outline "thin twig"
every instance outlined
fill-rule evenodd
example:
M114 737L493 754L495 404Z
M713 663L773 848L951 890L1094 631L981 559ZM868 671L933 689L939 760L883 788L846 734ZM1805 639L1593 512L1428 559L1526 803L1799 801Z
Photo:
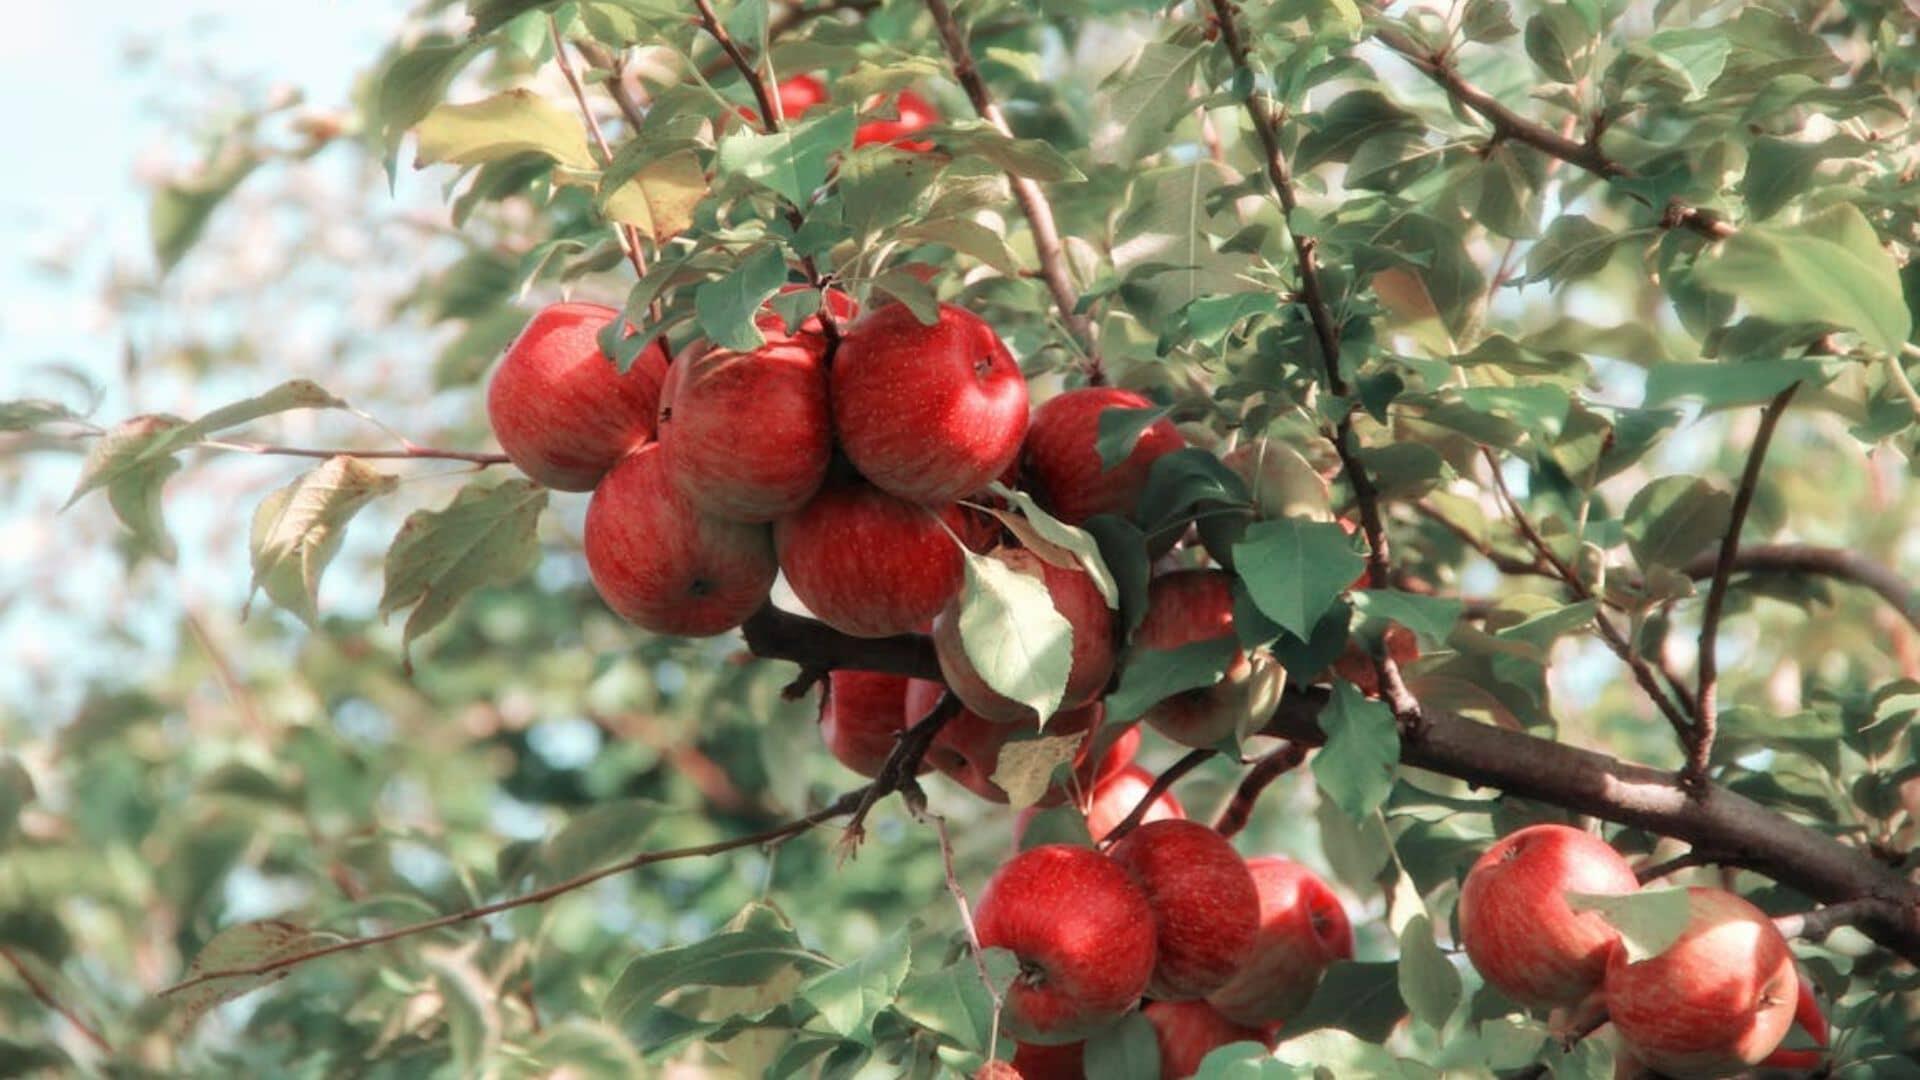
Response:
M1841 926L1853 925L1869 919L1883 917L1891 905L1889 901L1875 897L1866 897L1826 905L1808 912L1777 917L1772 921L1785 937L1815 941L1821 941Z
M1622 633L1597 606L1593 621L1603 640L1626 665L1638 684L1670 724L1684 745L1690 745L1692 727L1683 709L1693 704L1684 694L1675 695L1680 705L1667 695L1644 656L1635 651ZM1507 485L1497 459L1489 448L1481 448L1490 470L1496 493L1524 540L1579 600L1597 600L1593 591L1568 564L1555 553L1535 527Z
M1920 357L1920 348L1910 343L1903 344L1901 356L1889 354L1883 358L1889 381L1907 403L1915 418L1920 420L1920 390L1917 390L1905 371L1901 357Z
M1561 1037L1557 1044L1563 1054L1570 1053L1577 1044L1606 1024L1610 1018L1606 1010L1602 1009L1595 1015L1590 1017L1577 1028ZM1531 1066L1514 1074L1511 1080L1539 1080L1553 1071L1550 1064L1542 1062Z
M1717 661L1715 650L1727 586L1738 551L1739 537L1755 495L1763 462L1775 429L1800 385L1797 381L1779 392L1763 409L1722 540L1705 605L1699 637L1698 656L1699 675L1694 737L1683 777L1697 790L1705 792L1704 782L1717 728Z
M1291 741L1258 759L1243 777L1233 796L1217 816L1213 829L1225 837L1232 837L1245 827L1261 794L1275 780L1303 763L1311 749L1306 745Z
M1034 179L1009 173L1008 179L1016 199L1030 226L1042 277L1064 322L1085 353L1088 380L1097 385L1105 381L1090 318L1078 311L1079 298L1069 276L1064 249L1050 202ZM965 36L946 0L925 0L956 78L979 116L1004 136L1012 137L1011 128L978 69Z
M595 882L653 864L687 858L709 856L748 847L775 844L801 834L830 819L851 814L873 795L878 782L846 793L827 806L785 824L749 835L702 845L642 853L610 865L591 870L546 887L517 896L367 936L346 939L256 965L209 971L160 991L164 998L216 980L257 977L284 971L313 960L340 953L354 951L477 920L501 912L540 903L577 890Z
M881 797L894 791L907 793L910 808L916 809L921 797L915 778L926 753L944 725L961 712L961 702L951 691L946 691L926 715L900 733L893 748L864 796L852 811L841 842L843 855L851 855L865 836L864 825L867 814Z
M1217 751L1210 749L1193 749L1157 776L1126 816L1098 841L1102 847L1110 848L1141 823L1151 806L1181 778L1215 755Z
M1291 221L1298 202L1290 166L1281 145L1276 119L1257 90L1256 69L1240 30L1231 0L1211 0L1219 39L1250 88L1243 105L1263 149L1267 175L1286 218ZM1379 494L1356 451L1354 427L1355 401L1345 401L1331 439L1354 494L1367 547L1368 581L1372 588L1389 588L1392 577L1388 539L1379 505ZM1340 368L1340 332L1320 279L1316 238L1289 228L1295 250L1300 280L1299 297L1305 306L1321 352L1328 390L1338 398L1350 399L1350 389ZM1382 651L1372 656L1382 696L1399 722L1404 738L1418 738L1425 726L1420 706L1405 683L1396 661Z
M1846 581L1873 591L1916 628L1920 630L1920 595L1911 584L1890 569L1848 549L1791 544L1743 546L1735 559L1733 571L1754 574L1778 573L1819 575ZM1681 571L1694 579L1708 578L1713 574L1718 561L1716 552L1705 552L1690 561Z
M4 959L13 969L36 1000L66 1020L79 1033L103 1054L111 1056L114 1049L97 1030L81 1019L75 1011L59 1001L22 959L8 946L0 945L0 959Z
M1701 849L1694 849L1670 859L1636 869L1636 877L1641 886L1662 879L1676 873L1699 866L1716 864L1721 861L1720 857Z
M1536 554L1534 560L1529 562L1501 552L1491 543L1426 500L1422 500L1413 504L1416 510L1445 529L1486 559L1497 569L1506 574L1539 576L1557 579L1559 575Z
M470 463L482 468L511 463L506 454L447 450L410 445L400 449L382 450L342 448L306 448L239 440L204 439L192 444L196 447L268 456L287 456L320 459L327 459L343 456L367 460L450 460Z
M555 59L576 100L578 108L599 152L602 166L611 165L613 153L585 93L584 87L569 58L565 40L554 17L548 16L549 28L555 51ZM637 277L645 278L647 266L638 229L621 222L615 222L615 231L623 249L634 269Z
M942 856L946 886L957 908L967 939L970 954L982 983L993 1004L993 1010L986 1050L986 1060L995 1060L1002 1011L1004 1006L1003 996L995 985L987 966L968 898L957 877L953 847L945 819L938 815L926 814L936 829Z
M700 23L705 31L720 47L750 89L759 107L759 120L762 131L771 135L782 129L782 119L777 92L747 56L719 18L710 0L694 0ZM800 255L799 260L810 287L822 291L821 305L818 315L827 344L827 362L831 362L841 339L841 331L825 291L829 283L811 255ZM788 223L796 232L803 227L805 220L802 207L789 205L784 213Z

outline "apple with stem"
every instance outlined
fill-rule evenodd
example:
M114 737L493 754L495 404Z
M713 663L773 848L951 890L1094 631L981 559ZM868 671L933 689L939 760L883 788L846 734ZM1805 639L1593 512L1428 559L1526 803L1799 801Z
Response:
M1225 838L1204 824L1183 820L1164 820L1141 825L1121 838L1110 851L1111 859L1139 882L1152 907L1159 949L1148 992L1157 1001L1182 1001L1204 997L1229 983L1247 957L1259 927L1260 898L1244 861Z
M1154 1029L1159 1050L1161 1080L1183 1080L1196 1074L1208 1054L1221 1047L1246 1042L1258 1043L1270 1049L1272 1044L1261 1030L1236 1023L1204 1001L1153 1001L1142 1010Z
M818 619L845 633L860 637L880 637L922 630L960 591L964 577L964 558L957 537L973 527L957 506L936 510L898 498L861 481L828 486L797 511L778 520L773 531L780 565L795 594Z
M1567 893L1618 895L1636 892L1639 884L1631 867L1612 847L1593 835L1563 825L1543 824L1520 829L1496 842L1473 864L1462 886L1459 907L1460 938L1471 961L1487 982L1528 1007L1575 1005L1597 988L1606 974L1608 954L1618 939L1618 931L1596 911L1575 911L1567 901Z
M1023 453L1023 473L1037 501L1060 519L1074 525L1101 513L1132 517L1155 460L1186 445L1184 438L1164 416L1146 428L1124 459L1107 469L1098 451L1099 418L1109 409L1146 409L1156 404L1138 393L1111 387L1088 387L1059 394L1035 408Z
M597 335L620 316L616 309L586 302L547 305L533 317L509 346L488 385L487 410L495 438L516 467L539 484L561 491L589 491L625 455L654 439L656 430L655 415L670 363L665 348L656 340L645 345L624 375L601 350Z
M1769 917L1743 898L1721 889L1694 887L1687 889L1689 920L1682 934L1663 953L1632 963L1622 943L1611 950L1603 986L1611 1020L1620 1038L1640 1061L1675 1080L1733 1075L1754 1066L1776 1051L1794 1020L1799 1001L1799 979L1788 943Z
M621 461L597 486L587 508L583 536L585 555L591 579L608 606L623 617L654 633L693 637L714 635L738 626L766 602L778 570L768 527L731 522L705 515L670 481L659 444L649 444Z
M1007 1030L1021 1042L1055 1045L1080 1041L1134 1009L1156 965L1154 913L1142 888L1115 862L1089 848L1058 844L1038 846L1013 857L990 880L973 911L980 946L1009 948L1019 960L1019 973L1006 992L1003 1021Z
M1275 855L1246 860L1260 900L1260 920L1255 940L1242 967L1227 984L1208 996L1207 1001L1233 1022L1256 1028L1286 1022L1307 1005L1329 965L1353 956L1353 934L1347 914L1331 888L1313 872L1295 862Z
M1102 692L1113 672L1115 662L1113 612L1091 577L1083 569L1054 566L1027 549L1003 546L987 554L1016 572L1043 580L1054 608L1070 625L1072 638L1070 667L1061 710L1070 710L1089 703ZM965 651L959 628L959 613L964 594L948 604L934 624L933 641L946 683L968 708L986 719L1001 723L1036 722L1035 710L1000 693L987 683Z
M659 439L669 473L682 493L709 515L738 522L769 522L803 507L822 485L831 459L832 441L822 338L804 334L773 338L747 353L718 348L681 356L671 367L659 409Z
M830 383L833 421L843 451L860 473L880 488L907 500L941 506L980 491L1014 462L1027 427L1028 389L1018 365L991 327L966 309L942 303L932 325L922 324L905 304L889 304L874 310L847 329L834 359Z

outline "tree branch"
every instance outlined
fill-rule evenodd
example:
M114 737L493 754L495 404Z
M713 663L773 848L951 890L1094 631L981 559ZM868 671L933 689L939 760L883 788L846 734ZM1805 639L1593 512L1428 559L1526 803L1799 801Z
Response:
M399 450L375 450L340 448L306 448L239 440L203 439L191 445L198 447L267 456L286 456L321 459L344 456L367 460L449 460L467 462L482 468L510 463L510 458L505 454L434 449L410 444Z
M1259 797L1272 782L1304 762L1310 749L1298 743L1289 742L1259 759L1243 777L1233 796L1217 817L1213 828L1223 836L1232 837L1243 829L1248 822Z
M1464 78L1452 64L1391 25L1375 25L1374 37L1444 89L1451 99L1480 116L1492 127L1495 137L1521 143L1608 180L1634 176L1633 170L1606 155L1595 132L1582 142L1522 116ZM1663 228L1686 228L1712 240L1726 239L1737 230L1712 212L1675 201L1668 206L1660 222Z
M1345 402L1331 439L1354 494L1367 546L1368 580L1373 588L1389 588L1392 578L1388 540L1380 510L1378 492L1356 451L1350 390L1340 367L1340 332L1319 277L1316 238L1289 229L1295 250L1301 284L1299 292L1320 347L1328 390ZM1257 73L1235 17L1232 0L1210 0L1219 39L1250 88L1243 104L1264 152L1266 171L1284 214L1291 222L1297 201L1291 169L1280 143L1276 121L1257 91ZM1373 656L1381 694L1401 725L1403 738L1417 738L1424 725L1420 706L1405 683L1396 661L1382 651Z
M1159 774L1125 817L1102 837L1094 839L1104 848L1109 849L1128 833L1138 826L1153 803L1169 790L1174 783L1215 755L1217 751L1209 749L1193 749Z
M845 829L842 844L843 852L851 854L863 839L865 818L879 799L894 791L903 792L916 813L924 801L916 780L922 760L941 729L961 711L961 702L950 690L943 693L926 715L901 732L874 782L867 788L855 807Z
M1087 356L1087 369L1090 381L1097 385L1105 381L1090 318L1077 311L1079 299L1068 273L1063 245L1049 201L1035 180L1008 173L1009 183L1031 230L1042 277L1065 324ZM978 70L964 34L946 0L925 0L956 78L979 116L1003 135L1012 138L1012 130Z
M1637 868L1635 872L1638 882L1644 885L1682 871L1700 866L1716 864L1723 860L1709 852L1699 849L1694 849L1667 860Z
M594 141L603 167L609 165L613 158L613 152L586 96L584 88L569 58L565 40L557 20L551 14L548 18L548 26L555 51L555 59L574 96L580 113ZM638 230L622 222L614 222L615 233L637 276L643 279L646 275L647 265Z
M1858 925L1874 919L1898 918L1899 910L1886 900L1875 898L1864 898L1825 905L1812 911L1777 917L1773 921L1784 937L1820 942L1841 926Z
M1910 584L1891 570L1850 550L1806 545L1781 544L1777 545L1756 545L1740 549L1734 561L1732 570L1752 574L1804 574L1826 576L1849 582L1873 591L1911 624L1920 630L1920 596ZM1694 579L1711 578L1718 564L1717 553L1705 552L1688 563L1682 571Z
M1868 898L1881 902L1853 910L1864 933L1907 960L1920 964L1920 887L1864 852L1724 788L1713 786L1711 798L1694 799L1672 773L1436 710L1429 713L1426 738L1402 746L1403 764L1677 839L1720 855L1719 862L1757 872L1825 904ZM939 678L927 639L914 635L880 640L889 644L876 652L869 641L834 634L801 617L782 614L761 623L759 641L788 647L759 655L831 668L849 668L925 678ZM1326 741L1316 719L1330 696L1325 687L1289 688L1261 733L1315 748Z
M0 945L0 959L4 959L19 977L32 996L44 1006L64 1019L82 1036L103 1054L112 1055L114 1049L97 1030L86 1022L72 1009L61 1002L22 959L8 946Z
M1798 388L1798 381L1779 392L1764 408L1731 510L1730 520L1722 538L1706 601L1698 642L1698 685L1694 736L1683 778L1700 791L1707 772L1717 726L1717 636L1728 582L1738 552L1739 538L1756 491L1761 469L1775 429Z

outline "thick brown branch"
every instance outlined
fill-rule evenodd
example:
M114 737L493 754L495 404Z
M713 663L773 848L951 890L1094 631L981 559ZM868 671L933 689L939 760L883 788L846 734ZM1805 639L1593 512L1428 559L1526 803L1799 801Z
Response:
M923 635L901 635L883 638L860 638L842 633L817 621L787 612L769 604L748 619L741 629L749 650L758 657L791 660L805 669L827 670L844 669L887 673L934 681L944 680L930 637Z
M1209 749L1194 749L1159 774L1125 817L1101 838L1096 838L1101 845L1109 848L1140 824L1148 810L1177 781L1215 755L1217 751Z
M1068 330L1073 334L1088 358L1087 368L1090 380L1098 385L1104 378L1097 352L1091 320L1077 310L1079 299L1068 273L1064 248L1050 203L1037 182L1027 177L1008 174L1010 186L1031 229L1043 279ZM925 0L956 78L967 95L977 114L1002 134L1012 138L1012 130L978 70L964 34L946 0Z
M1694 733L1684 777L1697 788L1706 777L1717 728L1717 636L1728 583L1738 552L1739 538L1758 486L1759 476L1773 433L1799 386L1797 382L1786 387L1764 407L1731 510L1729 522L1723 535L1706 600L1698 642L1698 686Z
M4 959L15 972L33 997L44 1006L66 1020L75 1030L102 1053L110 1056L113 1052L112 1047L100 1033L86 1022L73 1010L61 1002L38 977L27 963L8 946L0 946L0 959Z
M1402 761L1406 765L1645 830L1721 854L1718 862L1755 871L1823 903L1872 898L1883 902L1866 909L1858 926L1876 941L1910 961L1920 964L1920 887L1866 853L1726 789L1714 787L1709 798L1694 800L1672 773L1448 713L1431 712L1425 739L1402 743ZM929 641L914 635L882 640L888 645L876 654L867 640L845 637L800 617L781 613L762 624L759 641L788 648L760 655L835 668L843 667L927 678L939 678ZM1326 741L1316 719L1330 696L1324 686L1288 690L1262 733L1314 747Z
M1640 884L1644 885L1682 871L1700 866L1717 864L1722 860L1711 853L1696 849L1664 861L1635 869L1636 877Z
M1261 794L1276 779L1300 765L1307 757L1310 748L1297 743L1289 742L1259 759L1243 777L1233 796L1217 817L1214 827L1222 836L1231 837L1245 827Z
M1798 913L1775 918L1774 923L1784 936L1820 942L1841 926L1858 925L1877 919L1898 918L1900 910L1885 900L1874 898L1864 898L1830 904L1805 913Z
M1803 545L1753 545L1739 550L1733 564L1733 571L1751 574L1803 574L1830 577L1855 584L1873 591L1911 624L1920 630L1920 596L1910 584L1891 570L1851 550ZM1682 570L1695 580L1712 577L1718 562L1717 552L1705 552L1688 563Z

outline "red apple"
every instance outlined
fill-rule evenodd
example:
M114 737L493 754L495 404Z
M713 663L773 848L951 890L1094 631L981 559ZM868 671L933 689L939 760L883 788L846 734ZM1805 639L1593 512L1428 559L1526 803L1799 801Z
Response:
M726 521L703 514L668 479L660 446L651 443L623 460L597 485L588 507L584 527L584 550L592 581L609 608L651 632L693 637L714 635L738 626L766 602L778 570L769 528Z
M1638 884L1632 868L1611 846L1584 831L1560 825L1544 824L1524 828L1494 843L1472 867L1462 886L1459 908L1460 936L1470 960L1488 982L1520 1003L1531 1006L1573 1005L1600 986L1617 932L1597 911L1574 911L1565 899L1568 892L1615 895L1636 892Z
M814 107L826 103L829 99L829 93L819 79L811 75L803 74L791 77L778 84L776 92L781 112L786 120L790 122L800 117ZM757 125L760 119L758 110L748 107L742 107L737 110L740 116Z
M1245 960L1255 940L1260 914L1260 898L1246 864L1225 838L1204 824L1183 820L1165 820L1143 825L1126 834L1110 851L1111 858L1140 883L1153 911L1159 950L1148 993L1158 1001L1183 1001L1202 997L1225 986Z
M1185 690L1161 701L1142 715L1146 723L1173 741L1195 748L1211 748L1236 735L1241 722L1262 704L1256 700L1279 692L1279 672L1263 660L1259 671L1243 650L1236 648L1226 670L1213 686ZM1172 650L1197 642L1234 638L1232 574L1220 570L1188 569L1155 577L1149 588L1148 609L1132 639L1135 649Z
M858 470L876 485L904 499L941 506L978 491L1003 472L1016 457L1027 425L1027 387L1018 365L990 326L963 308L942 304L934 325L922 325L904 304L879 307L847 330L835 357L831 379L832 413L842 448Z
M964 579L964 557L955 537L972 526L956 506L937 511L888 494L863 482L827 487L796 512L777 521L774 534L780 565L795 594L818 618L842 632L861 637L879 637L922 630L958 594Z
M1352 683L1366 696L1378 698L1379 694L1378 670L1371 653L1358 640L1349 640L1342 653L1331 666L1334 673ZM1401 668L1419 659L1421 655L1416 634L1396 622L1386 627L1381 639L1388 654Z
M1270 856L1246 860L1260 899L1260 923L1255 941L1242 967L1228 984L1208 996L1207 1001L1232 1021L1254 1027L1285 1023L1307 1005L1327 968L1336 961L1353 957L1353 936L1349 919L1332 889L1313 872L1285 858Z
M1765 913L1738 896L1717 888L1688 888L1690 920L1684 932L1665 952L1631 964L1622 945L1611 951L1603 986L1613 1025L1624 1043L1649 1067L1678 1079L1729 1076L1761 1062L1778 1048L1793 1021L1798 998L1798 979L1789 945Z
M1159 1048L1161 1080L1184 1080L1198 1072L1205 1057L1215 1049L1241 1042L1254 1042L1270 1048L1271 1044L1261 1031L1237 1024L1203 1001L1153 1001L1142 1010L1154 1028Z
M810 335L771 339L750 353L719 349L684 355L672 366L663 392L659 417L659 439L665 453L667 470L682 493L709 515L742 522L768 522L803 507L823 483L832 450L824 361L824 342Z
M487 410L496 439L517 468L540 484L559 490L588 491L628 452L654 439L655 414L668 367L668 354L657 341L647 344L623 376L600 348L596 335L619 316L615 309L588 303L560 303L541 309L508 347L488 386Z
M1095 842L1102 841L1134 808L1147 793L1155 779L1155 775L1141 766L1130 764L1096 786L1086 809L1086 815L1089 834ZM1142 823L1186 818L1184 808L1169 790L1159 795L1143 814Z
M908 679L900 676L840 669L829 674L820 706L819 729L830 752L846 767L868 778L876 777L896 744L899 733L919 716L909 716L906 703Z
M941 728L925 757L929 764L984 800L1004 804L1010 801L1007 792L991 778L999 766L1000 751L1009 742L1033 731L1021 725L991 722L964 708ZM1073 778L1050 787L1036 805L1042 807L1059 805L1070 796L1069 787L1087 788L1101 760L1090 753L1104 708L1097 702L1091 705L1052 716L1041 733L1046 736L1086 734L1073 763ZM916 718L929 712L946 688L926 680L911 680L906 693L906 713Z
M1023 1076L1018 1067L1009 1062L994 1060L986 1063L974 1074L973 1080L1024 1080Z
M1079 568L1056 567L1026 549L1001 547L988 554L1013 570L1044 581L1055 609L1071 626L1072 638L1069 674L1061 709L1069 710L1091 702L1105 688L1114 668L1113 614L1091 577ZM1034 722L1034 710L1003 695L989 686L965 653L958 625L961 597L955 597L934 623L933 639L946 683L968 708L990 720L1003 723Z
M1017 1042L1011 1063L1021 1080L1085 1080L1083 1041L1053 1046Z
M1003 1017L1007 1030L1019 1041L1055 1045L1079 1041L1134 1009L1155 966L1156 948L1153 912L1140 886L1113 861L1089 848L1067 845L1043 845L1019 854L1002 866L989 882L975 907L975 924L981 946L1011 949L1020 962L1020 973L1007 992Z
M896 120L870 120L858 126L854 138L854 146L863 146L875 143L891 144L904 151L922 153L933 149L933 143L922 140L909 140L904 137L939 122L941 118L937 110L921 96L909 90L899 93L896 103Z
M1058 518L1075 525L1101 513L1132 517L1154 461L1186 444L1174 425L1163 416L1143 432L1127 457L1110 469L1105 468L1097 448L1099 416L1109 408L1134 409L1155 407L1152 401L1134 392L1110 387L1088 387L1059 394L1035 408L1023 453L1025 477L1036 499Z

